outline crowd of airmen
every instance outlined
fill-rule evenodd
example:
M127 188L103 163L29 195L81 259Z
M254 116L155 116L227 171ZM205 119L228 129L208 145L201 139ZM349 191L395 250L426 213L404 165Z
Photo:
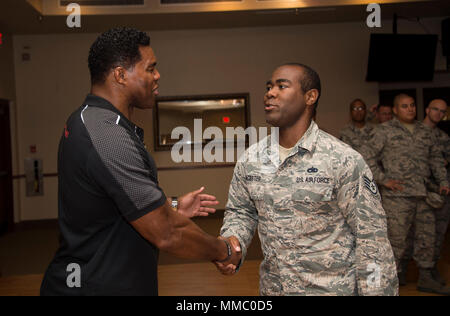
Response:
M380 189L383 207L387 215L388 235L394 253L400 285L406 285L406 270L410 260L414 259L419 269L418 291L450 294L450 289L445 283L437 268L442 246L450 219L450 200L448 196L450 151L450 137L436 126L448 115L446 101L439 99L431 101L426 109L426 118L421 122L416 120L417 110L414 98L406 94L399 94L394 98L393 106L375 105L367 109L363 100L357 99L350 103L351 123L341 131L340 139L361 154L369 166Z

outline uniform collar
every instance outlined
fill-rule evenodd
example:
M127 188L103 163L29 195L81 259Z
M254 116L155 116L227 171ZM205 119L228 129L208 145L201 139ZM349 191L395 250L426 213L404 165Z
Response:
M370 130L373 127L369 124L371 123L366 122L363 128L359 129L361 128L356 127L353 123L353 122L349 124L350 128L351 129L356 132L362 131L360 132L362 132Z
M309 152L313 152L315 149L319 133L319 129L316 123L312 120L308 129L296 145L297 151L303 151L305 150Z
M395 117L391 120L392 124L391 122L392 125L402 129L407 130L405 126ZM414 131L418 130L416 129L422 127L421 125L422 123L416 120L412 123L414 126Z
M301 152L304 153L305 151L309 152L313 152L316 146L317 141L319 132L319 129L317 125L314 121L311 121L310 125L306 132L305 133L297 143L294 147L293 151L297 152ZM268 145L268 147L275 151L279 150L279 143L269 145L272 139L269 135L268 140L269 147ZM274 148L273 146L277 146L278 148Z

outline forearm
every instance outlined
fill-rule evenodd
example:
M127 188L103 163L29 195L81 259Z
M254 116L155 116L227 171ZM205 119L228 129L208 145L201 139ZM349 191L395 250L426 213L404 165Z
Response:
M219 261L227 258L228 252L226 244L214 237L207 234L188 218L174 211L167 201L163 206L147 214L130 224L147 240L160 249L176 256L191 259L199 259L213 261Z
M396 269L392 248L388 238L387 229L386 215L381 203L381 197L376 187L373 183L372 174L364 162L360 160L357 166L349 168L350 172L349 176L343 182L341 188L338 193L338 204L346 221L350 228L355 239L355 257L354 266L356 270L356 278L359 295L397 295L398 289Z
M432 162L431 164L431 168L433 176L436 180L437 183L442 187L448 187L449 184L447 178L447 171L445 167L445 160L441 157L435 157Z
M396 268L393 252L387 234L387 224L383 209L379 203L372 202L368 205L365 203L357 203L358 210L354 216L354 223L351 227L356 239L355 243L356 247L355 252L355 265L357 273L357 282L358 292L360 296L394 296L398 295L398 288Z
M227 256L227 248L225 243L206 233L202 230L193 222L184 216L174 212L168 216L170 216L170 225L168 230L164 234L161 239L159 248L162 250L181 258L194 259L201 259L211 261L216 261L225 259Z

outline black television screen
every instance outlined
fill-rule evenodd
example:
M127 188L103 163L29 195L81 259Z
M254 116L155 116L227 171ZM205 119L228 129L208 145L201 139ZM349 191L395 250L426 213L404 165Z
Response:
M438 37L437 35L421 35L399 34L371 34L367 77L367 81L389 82L428 81L433 80L435 65L435 61Z

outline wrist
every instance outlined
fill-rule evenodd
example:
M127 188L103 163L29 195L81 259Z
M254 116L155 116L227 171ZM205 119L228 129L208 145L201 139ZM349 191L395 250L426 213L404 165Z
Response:
M230 243L227 240L223 239L219 239L224 242L226 246L227 255L225 259L219 260L217 260L217 262L222 263L226 262L230 260L232 255L232 251Z

